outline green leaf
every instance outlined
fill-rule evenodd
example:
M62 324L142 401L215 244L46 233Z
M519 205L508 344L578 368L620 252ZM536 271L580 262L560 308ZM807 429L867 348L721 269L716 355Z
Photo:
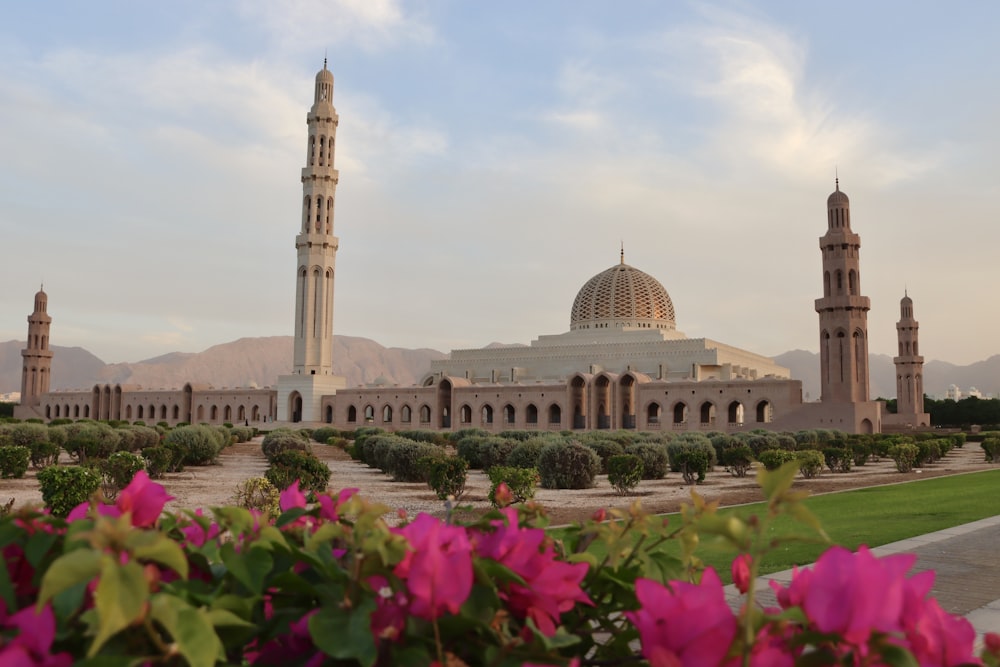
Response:
M132 531L126 540L126 546L132 549L133 556L138 559L156 562L173 570L183 579L188 579L188 561L180 545L163 534L155 531Z
M61 556L54 561L44 575L38 599L39 608L53 596L77 584L88 582L100 572L101 566L101 553L86 549L78 549Z
M53 546L59 538L57 534L44 531L38 531L29 537L25 546L25 557L32 566L37 568L43 559L50 553Z
M154 597L151 611L152 617L162 625L171 636L179 652L188 662L191 667L211 667L225 658L224 648L215 631L210 618L210 613L203 609L195 609L180 599L170 595L161 594Z
M884 663L893 667L919 667L918 663L914 656L904 648L892 644L886 643L881 646L878 650Z
M8 567L0 567L0 601L4 604L6 609L14 609L17 607L14 590L9 574Z
M241 618L250 618L253 612L253 599L235 595L225 594L211 600L211 610L224 610L234 614Z
M213 609L206 612L209 620L214 627L230 626L243 627L256 627L251 623L241 618L235 614L225 609Z
M299 507L293 507L281 514L274 523L275 528L280 528L293 522L303 515L307 513L307 509Z
M785 463L776 470L769 471L761 467L758 473L757 480L763 491L765 496L769 501L781 495L790 488L798 471L801 462L797 460L793 460Z
M576 644L581 641L579 637L569 634L563 626L558 627L555 634L551 637L547 636L538 630L533 620L529 618L526 624L532 633L536 641L539 641L546 650L550 650L554 649L559 650Z
M367 598L352 609L327 608L323 609L311 617L308 624L311 638L316 646L326 654L334 658L356 660L364 667L370 667L375 664L377 653L375 642L370 627L370 616L377 606L372 598Z
M267 550L254 544L238 554L231 543L227 543L221 550L221 557L229 572L254 595L259 595L263 592L264 582L273 565L273 558Z
M100 578L95 592L94 600L98 618L97 635L88 652L88 657L95 656L107 640L140 618L149 597L149 589L142 566L133 561L120 565L112 555L101 556Z

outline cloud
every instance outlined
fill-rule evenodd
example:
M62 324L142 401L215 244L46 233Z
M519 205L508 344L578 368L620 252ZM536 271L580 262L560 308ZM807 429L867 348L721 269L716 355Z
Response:
M247 18L257 23L270 37L275 48L284 51L316 51L334 43L338 46L353 44L367 51L377 51L407 42L427 43L434 40L434 32L431 26L420 18L407 14L398 0L287 0L283 2L272 2L268 0L243 0L238 3L238 11Z

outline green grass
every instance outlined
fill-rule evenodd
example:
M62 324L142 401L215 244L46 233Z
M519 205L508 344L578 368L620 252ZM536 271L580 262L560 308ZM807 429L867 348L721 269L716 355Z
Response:
M1000 514L1000 470L994 470L925 480L888 486L866 488L808 498L804 503L818 518L833 542L853 550L862 545L874 547ZM778 571L814 562L829 545L797 542L785 545L769 553L760 564L762 574ZM732 552L704 543L697 553L707 564L713 566L724 579L728 579ZM816 535L813 531L783 517L774 523L774 534ZM722 510L723 514L734 514L741 517L765 513L765 504L759 503ZM662 547L672 554L680 554L677 544L671 540ZM670 515L670 526L679 525L679 515Z

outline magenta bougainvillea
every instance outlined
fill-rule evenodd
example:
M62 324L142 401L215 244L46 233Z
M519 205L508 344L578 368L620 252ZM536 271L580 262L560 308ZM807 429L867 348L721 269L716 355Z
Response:
M464 525L425 513L389 526L389 508L368 503L352 489L335 494L305 494L294 484L280 495L281 516L269 518L234 506L164 514L167 492L140 472L111 506L95 501L75 509L65 521L28 507L0 520L0 543L6 567L0 574L0 667L31 665L275 665L546 665L759 666L770 665L998 665L1000 636L986 635L981 655L973 654L975 634L967 620L949 615L929 595L933 573L910 574L913 556L876 557L866 549L829 548L813 566L797 570L787 586L774 586L780 607L766 610L755 602L757 566L762 556L783 541L768 532L771 520L783 513L813 523L789 487L795 470L782 468L759 479L768 497L765 513L749 522L721 515L695 495L675 527L634 507L601 513L583 524L556 532L545 530L544 510L535 505L503 508ZM732 579L747 598L741 609L731 609L716 571L703 567L695 552L701 534L718 536L733 546ZM679 540L681 557L670 556L661 547L667 540Z

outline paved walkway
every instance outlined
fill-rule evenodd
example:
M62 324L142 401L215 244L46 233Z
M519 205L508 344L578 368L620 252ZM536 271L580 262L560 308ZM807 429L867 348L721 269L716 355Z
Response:
M966 616L974 626L980 638L984 632L1000 632L1000 515L967 524L881 546L872 550L873 554L880 556L903 552L917 554L917 561L913 571L936 570L935 582L931 592L943 609L951 613ZM776 606L776 600L767 582L772 579L787 585L793 571L787 570L765 576L758 581L759 599L766 606ZM735 610L742 604L742 595L731 585L726 587L726 597Z

